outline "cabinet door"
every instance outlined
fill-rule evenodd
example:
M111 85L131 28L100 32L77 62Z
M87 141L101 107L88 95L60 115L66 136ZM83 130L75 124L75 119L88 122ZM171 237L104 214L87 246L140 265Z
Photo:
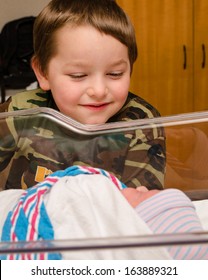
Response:
M208 110L208 0L194 0L194 14L195 22L194 27L195 41L194 50L195 48L194 54L195 52L194 59L194 98L194 111Z
M158 68L160 64L158 63L159 59L158 54L158 42L159 44L158 35L159 3L161 1L155 0L119 0L117 1L130 17L133 23L135 28L138 48L138 57L135 63L131 80L131 86L130 90L134 93L142 97L148 101L152 104L156 106L158 105Z
M156 107L162 115L168 115L193 111L193 23L192 13L193 9L193 1L187 0L118 0L118 2L129 15L135 27L137 39L139 55L132 75L131 89L134 93L139 95L144 98Z

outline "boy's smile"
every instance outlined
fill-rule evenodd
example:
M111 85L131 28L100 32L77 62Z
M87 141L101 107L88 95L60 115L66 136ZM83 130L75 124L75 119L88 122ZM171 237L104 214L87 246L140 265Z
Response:
M92 103L80 105L87 109L92 110L100 111L106 109L106 107L110 105L111 103L109 102L105 102L107 103Z
M130 65L127 47L112 36L101 33L94 28L88 25L83 25L78 27L67 25L57 31L55 35L56 46L56 50L55 54L49 62L46 75L42 75L39 81L41 87L45 90L51 90L56 104L61 112L84 124L100 124L104 123L121 109L125 102L128 94L130 79Z

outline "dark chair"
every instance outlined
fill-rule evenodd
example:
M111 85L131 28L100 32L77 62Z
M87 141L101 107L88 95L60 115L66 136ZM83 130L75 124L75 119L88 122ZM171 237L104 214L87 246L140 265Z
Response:
M30 62L31 58L33 54L33 26L35 18L34 16L20 18L9 22L4 25L0 34L0 80L1 98L1 102L5 102L6 93L6 89L24 89L33 82L37 80L31 67Z

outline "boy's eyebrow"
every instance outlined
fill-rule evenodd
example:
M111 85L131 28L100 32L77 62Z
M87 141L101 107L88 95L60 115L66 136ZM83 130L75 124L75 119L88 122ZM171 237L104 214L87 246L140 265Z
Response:
M68 63L65 65L80 66L88 66L88 63L84 61L72 61ZM119 59L121 60L111 62L109 65L111 67L118 66L122 64L128 64L126 60L122 59Z
M123 59L121 59L117 61L111 63L111 66L117 66L123 64L127 64L127 61Z

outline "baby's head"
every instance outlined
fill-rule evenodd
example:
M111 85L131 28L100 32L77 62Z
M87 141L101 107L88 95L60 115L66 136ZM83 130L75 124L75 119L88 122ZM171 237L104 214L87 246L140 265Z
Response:
M161 191L159 190L149 190L145 187L144 186L140 186L135 189L133 188L126 188L121 190L121 192L123 195L127 200L130 204L131 206L135 208L138 204L151 197Z
M38 61L38 63L42 71L45 72L49 62L56 52L57 43L56 38L56 34L58 30L67 25L74 27L84 25L88 25L94 28L104 34L112 36L126 46L128 50L129 59L132 72L133 65L137 57L137 48L134 28L129 18L126 14L117 4L115 0L52 0L41 12L37 17L34 26L34 56Z

